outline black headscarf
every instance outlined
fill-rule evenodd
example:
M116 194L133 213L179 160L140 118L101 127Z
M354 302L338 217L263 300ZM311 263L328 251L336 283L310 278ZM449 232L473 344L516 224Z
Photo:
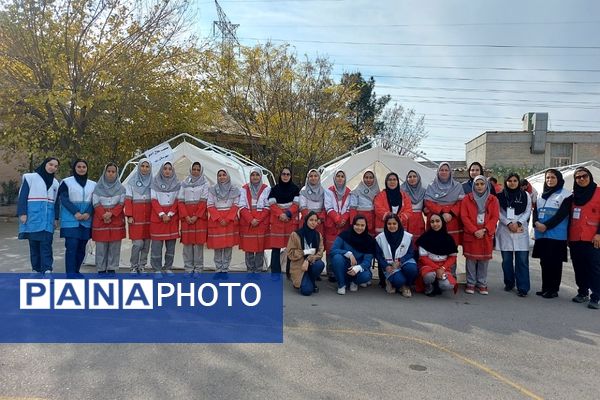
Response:
M52 186L55 176L54 172L53 174L48 173L45 168L47 163L53 160L56 160L59 165L59 161L57 158L51 157L47 157L35 170L36 173L41 176L44 181L46 186L46 190L48 190Z
M296 196L299 196L300 188L295 184L293 182L290 175L290 181L286 183L282 181L281 176L282 170L279 175L278 182L271 190L268 198L274 198L277 204L284 204L292 202ZM287 168L283 168L289 170L291 175L291 169Z
M310 211L304 219L303 227L297 230L296 232L300 238L301 242L302 249L306 248L305 247L305 243L309 244L311 248L319 249L320 244L320 240L319 233L314 229L310 229L307 224L308 219L313 215L318 215L315 211Z
M541 197L546 200L554 193L562 189L565 182L561 172L556 169L551 169L546 170L544 177L544 182L542 195ZM557 185L551 188L546 185L545 179L547 172L553 173L557 178Z
M368 225L367 221L365 217L361 215L357 215L353 220L351 226L346 230L339 234L338 238L339 237L347 243L354 249L359 252L363 254L374 254L376 242L375 241L368 232ZM364 232L360 234L355 232L354 227L357 221L361 219L365 221L366 227Z
M435 231L429 226L427 231L417 239L416 244L430 253L441 256L444 255L449 255L456 254L458 251L457 246L453 238L447 231L447 227L446 222L440 214L432 214L432 216L437 215L442 220L442 227L439 231Z
M88 177L88 173L86 169L86 175L81 175L77 174L76 169L77 164L81 162L82 163L83 163L88 167L89 167L87 161L86 161L82 159L76 159L72 165L72 167L71 172L76 181L81 187L85 187Z
M472 162L469 166L467 170L467 171L469 175L469 179L465 182L462 184L465 194L471 193L472 191L472 186L474 179L474 178L470 176L470 169L475 165L477 165L480 169L480 174L477 175L484 175L484 169L481 163L477 162Z
M496 197L498 198L500 207L505 210L509 207L514 207L515 215L519 215L526 211L528 200L528 195L525 191L521 189L520 182L520 176L516 173L512 172L505 178L504 185L504 190ZM518 181L518 186L514 189L509 189L507 184L508 180L513 177L516 177Z
M385 182L385 191L389 206L390 206L390 211L392 211L392 207L396 206L402 209L402 197L400 187L400 182L399 177L395 172L391 172L386 175ZM395 176L398 181L398 185L395 190L388 187L388 177Z
M403 239L404 235L404 229L401 222L399 217L395 213L385 218L384 223L384 234L388 243L390 246L392 256L394 256L397 249L400 245ZM395 232L390 232L387 227L387 222L391 219L395 219L398 224L398 230Z
M583 167L577 167L574 173L574 178L577 172L586 172L589 176L590 182L586 187L582 187L577 184L577 180L574 179L573 188L573 203L578 206L582 206L589 202L593 196L598 185L594 181L591 172L587 168Z

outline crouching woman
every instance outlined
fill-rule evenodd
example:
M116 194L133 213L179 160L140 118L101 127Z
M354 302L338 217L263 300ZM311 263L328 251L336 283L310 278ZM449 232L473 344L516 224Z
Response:
M357 292L359 285L368 283L372 279L371 267L373 260L376 246L375 241L368 233L368 227L366 218L361 215L357 215L353 220L351 226L337 237L332 246L331 252L332 268L335 274L338 285L337 293L341 295L345 295L347 284L351 292Z
M404 230L397 214L393 214L386 217L384 224L384 232L380 233L376 238L377 245L376 252L376 258L386 279L386 291L391 294L399 290L404 297L411 297L412 293L410 287L415 281L417 274L417 266L413 256L412 235Z
M291 234L288 243L287 250L290 261L290 269L292 282L294 287L299 289L302 295L308 296L319 291L316 285L316 280L326 266L322 260L324 249L323 237L316 229L319 222L318 214L311 210L305 217L303 227Z

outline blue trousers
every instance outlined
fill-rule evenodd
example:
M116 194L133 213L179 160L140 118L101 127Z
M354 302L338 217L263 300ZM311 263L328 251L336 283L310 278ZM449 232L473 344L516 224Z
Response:
M30 258L33 271L42 273L46 271L52 271L53 265L52 240L35 240L29 239L30 254Z
M416 262L412 261L403 265L401 269L393 274L388 276L387 279L391 284L394 288L398 289L405 285L409 286L413 285L418 274L418 270Z
M65 269L67 274L74 274L80 272L80 268L83 262L85 257L86 247L88 240L69 237L65 237Z
M338 284L338 288L344 287L352 282L358 285L360 284L369 282L372 278L372 274L370 268L366 269L359 273L354 276L348 275L347 271L350 266L350 260L344 256L339 254L337 254L331 257L332 264L332 268L336 278Z
M529 264L529 251L501 251L502 259L502 266L505 286L512 288L516 285L517 289L521 292L528 293L530 289Z
M307 271L303 274L300 286L300 293L305 296L309 296L314 293L314 289L316 285L316 281L317 277L319 277L325 267L324 261L318 260L309 266Z

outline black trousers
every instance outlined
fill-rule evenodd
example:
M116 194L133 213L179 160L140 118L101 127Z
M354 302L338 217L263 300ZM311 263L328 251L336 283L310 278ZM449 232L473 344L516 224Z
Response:
M535 243L532 257L540 259L541 270L542 274L542 292L558 292L560 287L562 275L563 262L567 260L567 242L562 240L546 239L538 239Z
M588 296L590 288L592 292L592 299L598 302L600 295L600 249L595 249L592 242L581 241L569 242L570 252L575 275L575 279L578 289L578 294L582 296Z

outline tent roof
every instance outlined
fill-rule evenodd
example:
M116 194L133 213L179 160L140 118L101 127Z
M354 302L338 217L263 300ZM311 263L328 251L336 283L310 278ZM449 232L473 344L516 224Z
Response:
M573 187L574 178L573 177L576 168L582 166L588 168L596 180L600 180L600 163L593 160L585 162L557 168L563 175L565 182L564 188L570 191ZM534 188L541 194L543 190L545 171L548 169L545 169L527 177L527 179Z
M177 176L180 181L189 175L189 170L192 163L196 161L200 162L203 168L204 175L211 185L216 183L216 176L219 169L226 169L231 176L231 180L234 185L241 186L249 181L249 177L251 168L257 166L263 171L263 182L270 186L273 178L272 173L267 169L245 157L233 151L217 146L211 144L188 134L181 134L161 144L166 144L172 142L176 139L183 137L183 141L173 148L172 156L172 160ZM127 162L123 170L121 177L123 183L127 182L133 174L136 166L140 159L144 158L146 154L142 154ZM157 168L153 165L153 174L158 173ZM124 179L124 176L128 169L129 171Z
M321 181L323 186L327 187L333 184L333 179L336 171L340 169L346 173L348 187L353 188L357 186L362 179L365 170L372 169L377 177L380 189L384 187L384 179L386 174L390 172L396 172L399 176L402 183L410 170L416 170L421 176L423 185L425 186L432 182L436 174L435 170L428 168L411 158L392 153L380 146L376 146L358 153L351 153L341 159L325 164L318 169L321 171Z

